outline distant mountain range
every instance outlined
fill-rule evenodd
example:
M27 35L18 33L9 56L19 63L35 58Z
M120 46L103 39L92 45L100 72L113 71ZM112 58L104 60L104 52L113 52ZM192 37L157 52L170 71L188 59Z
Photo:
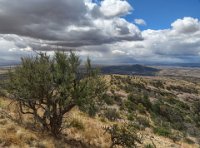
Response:
M168 66L181 67L187 67L196 68L200 68L200 63L158 63L154 64L147 64L145 65L152 66Z
M200 68L200 63L179 63L175 64L152 64L144 65L140 64L128 65L111 65L113 66L97 65L93 67L98 67L101 71L101 73L106 74L113 74L130 75L137 75L150 76L154 76L159 72L165 67L169 67L167 66L174 67L193 68ZM19 64L19 63L12 64L8 64L0 63L0 68L13 67ZM81 68L85 69L82 67L81 67Z
M112 66L104 66L100 67L101 72L104 74L115 74L130 75L144 75L153 76L158 72L161 70L154 68L142 65L137 64L135 65L128 65Z

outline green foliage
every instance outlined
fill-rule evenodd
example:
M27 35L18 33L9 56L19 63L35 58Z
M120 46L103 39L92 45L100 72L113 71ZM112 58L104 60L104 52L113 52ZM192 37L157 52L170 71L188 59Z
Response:
M151 81L150 84L157 88L164 88L164 85L162 81L160 80L153 80L155 81Z
M125 107L129 112L133 112L134 111L139 110L140 113L145 113L146 111L151 109L151 105L152 106L148 96L146 93L142 93L136 94L131 93L128 95L128 99L124 102Z
M73 127L79 130L84 130L85 129L84 125L81 121L81 120L74 118L73 118L71 122L70 122L68 126L71 127Z
M137 109L140 113L145 114L146 110L147 109L143 106L144 105L140 103L137 105Z
M144 105L142 106L144 107L148 110L152 109L151 108L151 103L147 94L148 93L144 93L134 94L132 93L128 95L128 100L133 103L137 105L140 104Z
M152 102L151 104L149 97L147 93L144 93L143 95L142 104L147 108L145 109L150 110L152 106Z
M145 128L150 127L150 124L148 118L147 118L143 116L136 116L138 115L131 117L131 120L130 120L132 124L136 129L141 130L145 130Z
M177 102L176 106L184 110L190 110L190 106L186 103L180 101L178 102Z
M193 111L195 114L199 114L200 116L200 101L196 101L198 102L194 102L192 108L193 106Z
M144 116L139 116L133 112L131 113L129 113L127 117L127 119L133 123L135 127L136 128L142 130L143 130L147 127L150 127L150 123L148 118Z
M107 94L105 94L102 99L104 100L107 105L113 105L115 102L114 98Z
M173 133L168 137L174 141L172 142L176 142L181 140L182 136L178 133L175 132Z
M198 127L200 127L200 101L196 101L198 102L194 102L192 106L192 110L194 115L192 116L194 117L192 117Z
M173 90L181 92L189 93L193 94L191 93L198 94L198 90L196 88L192 87L177 85L169 85L171 86L167 86L168 91L169 90Z
M122 103L122 100L120 95L115 94L114 93L113 98L115 101L115 103L119 105L119 107Z
M173 98L169 98L165 100L170 103L170 104L175 106L181 109L188 110L190 109L189 105L183 102Z
M112 121L116 121L116 120L121 118L119 113L116 109L110 108L106 108L108 109L104 112L104 116L109 120Z
M131 100L129 101L136 103L134 104L142 103L143 105L143 101L144 97L143 99L143 94L138 92L136 93L130 93L128 96L128 100Z
M153 104L152 108L154 113L161 116L168 121L172 123L172 127L176 129L180 130L184 129L184 124L183 126L184 119L182 114L179 110L167 105L160 101L156 101L158 102L155 102L155 104Z
M152 110L155 114L159 114L160 110L160 106L164 104L163 103L162 101L156 101L152 106Z
M151 144L147 144L143 147L146 148L155 148L155 146Z
M155 127L154 129L154 133L160 135L160 136L169 137L171 134L171 130L169 128L161 127Z
M0 87L0 97L6 97L6 93L7 95L6 91L7 90L5 90Z
M173 129L180 130L180 131L187 130L187 129L184 124L183 122L174 122L176 123L172 122L171 126Z
M5 74L3 74L3 78L1 78L2 76L2 74L0 74L0 97L6 97L7 96L7 92L5 88L6 88L7 80L7 73Z
M136 110L136 106L137 107L135 103L131 102L130 100L126 100L124 103L124 105L125 107L123 108L128 110L128 112L132 112Z
M112 145L110 146L111 148L118 145L119 146L131 148L136 148L137 146L137 144L141 144L142 142L142 137L132 124L128 123L130 124L125 123L124 124L120 126L116 124L113 125L113 126L106 128L105 127L105 131L111 135L111 137Z
M145 127L143 128L150 127L149 119L146 117L142 116L138 116L137 115L136 120L139 124L139 125Z
M135 113L134 112L130 112L127 116L127 119L131 121L134 121L136 117Z
M194 120L197 126L200 127L200 115L199 114L195 114L193 117Z
M59 135L62 129L63 119L64 114L70 111L74 106L78 106L81 110L88 113L89 115L94 116L97 111L102 104L102 97L106 92L107 87L105 83L98 74L97 70L93 69L91 66L90 60L88 59L85 65L85 69L81 69L80 66L81 63L78 56L73 53L72 52L68 55L63 52L56 52L52 59L45 54L41 53L35 57L22 58L22 62L20 66L16 67L15 71L9 73L9 83L8 90L14 99L18 102L20 109L21 113L33 115L36 121L40 123L45 130L49 131L56 137ZM44 112L39 114L38 110Z

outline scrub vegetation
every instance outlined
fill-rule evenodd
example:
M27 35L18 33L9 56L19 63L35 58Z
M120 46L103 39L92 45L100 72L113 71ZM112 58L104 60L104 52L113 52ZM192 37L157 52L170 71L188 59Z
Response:
M199 79L190 79L162 76L144 76L122 75L113 74L105 75L100 74L99 70L93 67L89 58L85 63L82 63L77 55L73 53L68 54L61 52L56 52L52 58L42 53L35 57L22 58L22 64L16 67L3 74L1 81L0 102L0 147L100 147L104 148L109 147L153 147L197 147L200 143L200 97L199 93L200 87L200 83Z

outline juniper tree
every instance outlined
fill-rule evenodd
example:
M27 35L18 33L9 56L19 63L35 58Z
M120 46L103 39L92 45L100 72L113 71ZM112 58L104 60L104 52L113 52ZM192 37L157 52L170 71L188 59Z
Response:
M55 52L55 55L51 58L45 54L41 53L35 57L27 57L21 59L21 65L15 68L14 72L10 72L9 77L10 82L8 89L13 99L15 99L19 106L21 113L26 114L31 114L37 122L41 124L44 129L51 132L53 136L58 137L62 130L63 120L64 115L77 105L82 110L94 116L98 108L102 103L102 97L106 92L106 87L105 83L98 74L97 70L92 68L90 60L88 58L84 68L80 67L81 63L79 57L72 52L68 55L63 52Z

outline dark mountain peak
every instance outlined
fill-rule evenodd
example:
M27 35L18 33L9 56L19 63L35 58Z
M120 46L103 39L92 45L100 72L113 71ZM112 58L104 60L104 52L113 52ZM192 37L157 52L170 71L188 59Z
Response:
M142 65L138 64L134 64L136 65L121 65L109 66L101 67L101 69L102 73L107 74L119 74L134 75L150 75L150 76L154 75L159 71L161 70L155 68Z

